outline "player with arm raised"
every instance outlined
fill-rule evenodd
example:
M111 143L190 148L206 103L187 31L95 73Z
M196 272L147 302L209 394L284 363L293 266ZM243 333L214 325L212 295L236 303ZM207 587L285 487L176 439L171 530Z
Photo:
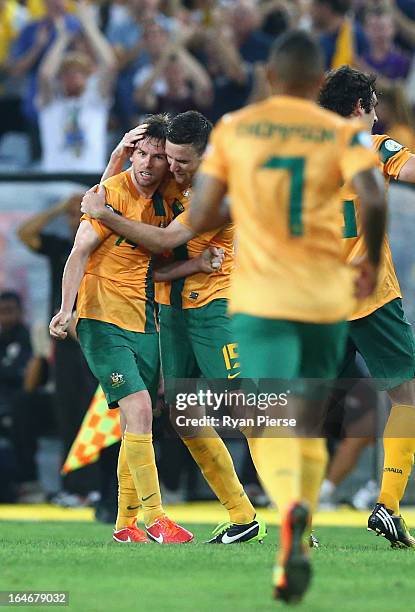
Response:
M221 269L212 274L197 274L169 283L156 282L156 300L160 306L160 341L163 373L167 389L173 379L197 378L201 374L208 379L232 379L239 376L238 352L227 313L227 304L234 253L232 224L226 224L223 228L199 235L189 228L187 207L193 178L201 162L212 125L197 111L189 111L176 116L169 124L166 143L166 155L176 183L162 195L170 204L175 218L165 229L116 217L105 206L104 194L91 191L84 197L83 210L155 253L173 249L176 260L190 263L208 247L223 250L225 256ZM211 426L195 432L178 431L213 491L229 513L229 521L215 530L209 542L223 544L261 540L265 537L266 529L262 520L255 516L255 510L246 495L235 471L231 457L224 444ZM117 171L119 166L113 165L112 170Z

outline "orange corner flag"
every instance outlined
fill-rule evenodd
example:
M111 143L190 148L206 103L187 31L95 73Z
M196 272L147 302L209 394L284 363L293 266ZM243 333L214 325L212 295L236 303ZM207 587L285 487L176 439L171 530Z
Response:
M121 439L121 434L119 418L119 409L108 409L106 399L101 387L98 387L82 423L79 431L72 445L62 469L62 473L66 474L71 471L78 469L90 463L97 461L101 450L117 442Z

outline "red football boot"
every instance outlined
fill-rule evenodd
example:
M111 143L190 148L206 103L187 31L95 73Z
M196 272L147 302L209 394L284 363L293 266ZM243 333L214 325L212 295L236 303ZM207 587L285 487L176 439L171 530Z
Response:
M142 530L137 528L135 524L132 525L113 532L112 538L115 542L120 543L149 543L146 533Z
M155 521L152 525L146 528L147 534L151 540L160 544L180 544L189 542L194 538L193 534L184 528L178 525L166 516L163 516Z
M309 586L312 572L308 552L308 547L304 544L303 539L304 532L310 523L310 516L308 508L305 504L299 503L294 503L289 509L281 524L281 554L279 563L274 569L274 598L284 601L286 603L298 603L302 598Z

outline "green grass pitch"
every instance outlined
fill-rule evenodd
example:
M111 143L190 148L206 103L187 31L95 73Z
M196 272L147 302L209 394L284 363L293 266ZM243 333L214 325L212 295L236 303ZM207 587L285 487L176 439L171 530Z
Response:
M166 611L225 612L282 610L285 606L270 599L270 579L278 530L272 527L264 544L209 546L202 544L212 530L212 525L192 525L197 541L183 546L136 545L118 545L111 542L111 527L92 523L32 522L4 522L0 523L0 590L65 590L70 592L69 609L83 612ZM322 546L312 553L315 572L312 587L303 603L294 609L310 612L360 611L368 612L379 610L398 611L413 609L415 596L414 578L415 568L415 550L391 550L387 542L362 529L350 528L322 527L317 530Z

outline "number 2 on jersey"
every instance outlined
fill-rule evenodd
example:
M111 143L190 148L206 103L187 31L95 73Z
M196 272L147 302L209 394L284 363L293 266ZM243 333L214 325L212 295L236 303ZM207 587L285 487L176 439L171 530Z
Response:
M280 157L272 156L260 167L266 169L279 170L287 170L290 175L289 215L289 226L290 234L294 236L303 236L303 223L302 214L305 159L302 157Z

